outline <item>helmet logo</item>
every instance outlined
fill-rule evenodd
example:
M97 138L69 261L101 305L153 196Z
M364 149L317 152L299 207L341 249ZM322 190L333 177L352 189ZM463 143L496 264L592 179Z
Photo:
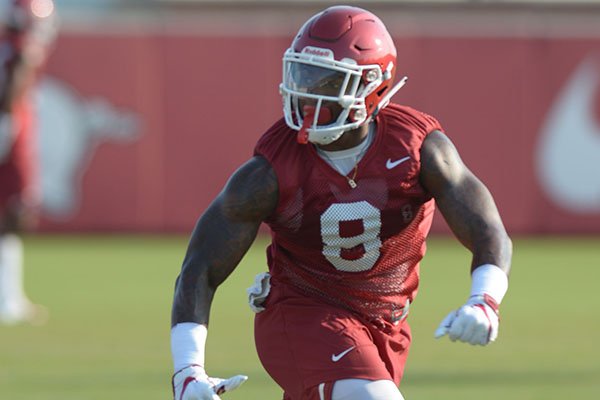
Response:
M332 50L324 48L320 48L311 46L308 46L304 47L301 53L306 54L308 54L331 59L334 59L334 55Z

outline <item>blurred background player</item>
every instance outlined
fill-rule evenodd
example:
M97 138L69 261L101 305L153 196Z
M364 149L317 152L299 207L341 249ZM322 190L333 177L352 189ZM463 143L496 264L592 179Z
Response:
M403 400L399 387L412 337L406 318L419 285L419 263L425 252L425 240L433 219L434 201L457 237L472 253L472 283L467 302L444 319L434 334L474 345L488 345L498 334L498 306L507 291L512 247L490 192L467 167L435 118L404 105L388 104L391 97L405 83L406 77L395 83L396 49L383 23L373 14L357 7L330 7L305 23L284 55L283 83L284 118L275 123L258 141L253 158L239 168L196 224L177 284L172 315L173 390L176 400L218 399L218 394L238 387L247 377L240 375L226 380L210 378L205 371L204 352L210 308L216 288L230 275L251 245L263 220L272 230L272 243L268 250L269 273L260 274L249 292L250 307L255 311L255 341L260 360L271 377L284 389L284 400Z
M31 303L24 292L23 277L23 245L19 233L33 225L40 198L38 176L38 167L35 112L29 93L44 63L56 34L55 6L52 0L0 0L0 120L0 323L11 324L23 322L40 323L46 319L46 312L43 307Z

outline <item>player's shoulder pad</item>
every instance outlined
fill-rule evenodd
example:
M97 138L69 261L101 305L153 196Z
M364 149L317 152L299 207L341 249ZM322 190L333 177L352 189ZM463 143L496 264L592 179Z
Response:
M391 103L380 112L388 124L406 127L407 125L416 128L424 135L426 135L435 130L444 131L439 121L434 117L426 113L411 107L394 103Z

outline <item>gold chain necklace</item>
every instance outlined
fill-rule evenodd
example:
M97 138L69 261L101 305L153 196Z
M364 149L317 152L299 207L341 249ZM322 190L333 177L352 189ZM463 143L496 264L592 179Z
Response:
M356 183L355 179L357 175L358 167L358 160L353 169L353 174L351 178L347 175L345 176L350 187L353 189L357 187L357 183Z
M350 187L353 189L357 187L356 179L358 170L358 164L362 157L366 152L370 146L373 131L371 126L369 126L369 131L365 146L361 150L355 157L355 164L352 170L352 177L350 177L350 174L344 174L341 170L333 161L329 156L326 151L316 147L319 154L323 155L331 166L341 175L345 177Z

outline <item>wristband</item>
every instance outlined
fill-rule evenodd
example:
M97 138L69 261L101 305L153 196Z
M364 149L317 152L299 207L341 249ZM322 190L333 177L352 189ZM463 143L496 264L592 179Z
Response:
M471 296L486 295L490 296L496 303L500 304L508 288L508 278L505 272L495 265L491 264L484 264L474 269L472 275Z
M187 322L176 324L171 330L171 349L174 367L174 371L178 371L191 365L197 365L204 368L205 356L205 347L207 335L207 326L196 323Z
M482 294L484 295L474 295L470 297L467 303L467 305L471 304L474 305L478 305L485 304L491 308L498 317L499 315L499 305L491 296L487 294Z

